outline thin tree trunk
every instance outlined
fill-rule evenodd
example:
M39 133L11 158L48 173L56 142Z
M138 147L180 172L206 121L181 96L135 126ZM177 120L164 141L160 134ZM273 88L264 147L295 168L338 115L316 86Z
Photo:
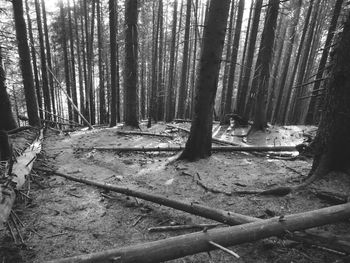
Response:
M60 5L61 24L62 44L64 60L65 81L66 83L66 91L69 97L71 97L71 84L69 71L71 70L69 68L68 51L67 43L66 32L65 15L64 10L63 3L61 0ZM73 110L71 105L68 101L68 110L69 120L72 121L73 119Z
M290 62L294 44L295 40L297 25L299 21L300 14L302 2L302 0L299 0L295 3L294 8L293 15L291 23L289 28L288 35L289 40L287 43L287 45L285 53L285 59L283 63L283 67L281 77L281 81L279 84L280 88L278 94L276 102L275 110L273 116L272 123L278 122L279 123L284 121L280 119L283 102L283 97L285 92L286 84L288 73L290 66ZM287 104L288 102L288 97L287 99Z
M182 60L181 80L179 88L178 100L178 104L177 117L180 118L184 118L185 114L186 93L187 83L187 71L188 63L189 41L190 24L191 12L191 0L187 0L185 29L184 40L184 46Z
M38 34L40 46L41 71L43 93L44 99L44 107L46 111L51 112L51 106L50 93L48 80L47 71L47 63L45 49L43 33L41 15L39 0L35 0L35 5L37 21L38 30ZM45 119L48 120L52 117L46 113L45 114Z
M98 36L98 57L99 77L99 102L100 108L99 106L100 116L100 124L101 124L105 123L106 119L105 98L105 90L104 79L103 58L103 34L102 36L103 26L101 20L101 1L97 0L97 16Z
M41 119L44 119L43 112L41 109L43 109L42 102L41 90L37 65L37 62L36 53L34 40L32 26L30 15L30 11L28 3L28 0L25 0L26 9L27 21L28 22L29 40L32 60L35 85L36 96L39 109L39 114Z
M48 70L48 75L49 87L51 98L52 113L56 115L56 107L54 91L54 83L52 74L52 60L49 35L46 13L45 1L41 0L41 3L43 15L44 33L46 49L47 64ZM56 121L56 117L54 117L55 122Z
M228 85L225 103L224 114L224 115L228 114L232 112L232 98L234 86L234 82L237 58L238 54L240 39L241 30L244 7L245 2L244 0L240 0L238 5L238 9L237 20L235 30L234 40L232 49L231 62L229 74Z
M322 79L323 75L332 41L337 24L338 19L341 11L343 0L337 0L335 4L333 13L326 39L319 64L317 72L315 79ZM317 99L316 97L312 97L309 105L307 114L306 119L306 124L313 124L317 122L319 118L319 114L318 111L322 103L316 103L322 101ZM319 90L321 82L315 82L312 90L312 94L315 95L319 94Z
M71 10L69 0L67 0L68 15L68 19L69 27L68 26L69 32L70 51L71 69L71 89L72 99L75 105L78 107L77 93L76 86L76 82L75 63L75 58L74 45L73 30L72 25L73 23L71 15ZM75 111L73 111L73 120L78 123L78 113Z
M110 23L109 21L110 29L109 27L110 33L110 64L111 92L111 108L110 113L111 111L110 127L112 127L116 125L117 119L117 83L116 85L117 80L116 63L117 65L116 58L116 4L117 4L115 0L109 0L109 17Z
M92 5L91 9L92 9L91 19L90 30L89 34L87 34L87 43L88 47L87 52L87 56L88 78L88 90L90 105L90 122L91 124L95 124L96 114L95 99L94 88L94 72L93 74L94 68L94 59L93 61L94 55L93 45L94 41L94 32L95 10L95 1L97 0L92 0Z
M230 64L232 67L232 61L228 61L231 59L232 34L235 9L235 4L232 0L231 5L230 14L227 37L226 54L224 64L224 70L222 80L222 84L221 99L219 107L220 117L220 123L223 124L225 123L225 105L227 90L229 74ZM238 22L238 17L237 20Z
M163 63L164 51L163 47L164 43L164 30L163 23L164 25L163 19L164 21L163 14L163 0L159 0L158 18L159 28L159 50L158 61L159 59L158 66L158 80L157 85L158 83L157 94L157 120L164 120L164 87L165 85L163 77Z
M34 82L33 78L32 71L29 48L27 40L27 33L26 26L24 18L23 9L23 4L22 0L15 0L17 1L12 1L16 32L16 36L18 47L18 51L20 59L20 66L22 74L24 91L25 91L25 97L28 117L30 125L35 126L40 126L40 121L38 113L38 106L36 97L35 93Z
M252 91L257 93L252 96L255 97L255 108L254 121L252 127L253 130L264 130L267 126L267 120L266 113L267 101L268 85L270 74L271 63L272 59L274 42L275 38L275 30L277 22L278 13L279 7L279 0L269 0L267 13L266 15L264 29L263 28L261 43L255 69L255 73L252 86Z
M75 32L74 30L76 43L77 53L78 68L79 86L80 108L80 112L84 114L85 112L85 97L84 92L83 75L81 58L80 41L78 29L78 18L77 20L78 13L77 13L75 0L73 0L73 8L74 18Z
M175 65L175 49L176 39L177 17L177 0L175 0L173 10L174 8L173 15L172 31L171 44L170 50L169 75L169 79L167 87L166 98L166 114L165 121L168 122L172 121L172 120L174 116L174 90L175 84L174 86L174 81L175 71L174 73Z
M86 36L88 35L87 26L88 17L87 16L87 10L86 1L82 0L80 2L81 9L82 7L84 11L84 15L80 16L81 27L82 41L82 54L83 62L82 60L83 68L84 79L85 89L85 99L84 114L85 118L89 120L90 118L90 106L89 95L88 86L87 65L87 51L88 47L87 42L86 43L88 37Z

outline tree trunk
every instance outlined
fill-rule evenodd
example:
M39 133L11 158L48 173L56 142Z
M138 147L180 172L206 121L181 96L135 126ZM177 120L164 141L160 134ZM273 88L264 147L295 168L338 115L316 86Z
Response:
M226 98L228 81L229 75L229 69L231 64L232 66L232 61L230 61L231 57L232 47L232 34L233 28L232 30L233 25L235 9L235 4L232 0L231 5L229 17L229 23L227 31L227 38L226 51L224 65L224 70L222 78L222 86L220 104L219 106L220 122L221 125L225 124L225 102Z
M306 17L304 22L304 26L301 39L299 45L297 53L296 58L291 75L291 79L289 84L287 85L289 86L287 92L286 98L285 105L281 110L282 110L282 122L285 123L288 121L287 118L289 104L291 99L293 83L294 83L294 79L297 71L299 62L301 55L302 50L304 43L305 38L309 24L310 19L313 7L314 0L310 0L309 5L309 6Z
M36 51L35 48L33 33L31 19L29 13L30 15L30 8L29 10L28 0L25 0L26 10L27 20L28 24L29 38L30 47L32 60L35 85L36 96L39 109L39 114L41 119L44 119L43 113L42 108L43 110L42 101L41 90L37 65Z
M281 110L283 109L282 104L283 106L283 97L285 93L285 90L288 73L290 66L290 62L294 44L295 40L297 25L299 20L302 2L302 0L298 0L294 5L294 8L292 20L289 28L288 35L289 40L287 43L286 51L284 56L285 58L281 75L281 80L279 84L280 88L277 97L275 109L272 121L273 123L278 122L278 123L282 122L281 117ZM288 102L288 97L287 99L287 104Z
M93 47L94 39L94 32L95 10L95 1L97 0L92 0L92 8L91 6L92 11L91 18L90 31L87 35L87 43L88 47L87 52L87 56L88 78L88 90L90 105L90 122L91 124L95 124L96 115L95 96L94 91L95 93L94 82L94 76L93 72L94 66L94 51Z
M26 26L23 14L23 4L22 0L18 0L16 1L12 1L14 15L16 34L17 41L18 47L18 51L20 59L20 65L22 73L23 83L25 93L25 97L28 116L29 124L33 126L40 126L40 121L38 113L38 106L36 97L35 93L34 82L33 78L32 71L29 48L27 40L27 33Z
M229 10L229 0L211 0L209 10L208 17L206 21L203 38L204 37L199 69L198 81L196 85L196 94L195 101L194 116L191 127L191 131L185 149L179 158L193 161L200 158L211 156L212 119L219 72L227 21Z
M226 96L224 112L224 115L228 114L232 112L232 98L234 86L234 81L236 68L238 52L240 40L240 36L242 23L244 8L245 1L244 0L240 0L238 6L238 10L237 19L234 38L230 67L229 75L227 92Z
M71 89L72 99L75 105L78 107L77 93L76 84L75 62L74 42L73 33L73 29L72 25L73 25L71 14L70 2L71 1L67 0L68 18L69 28L68 26L69 32L70 51L71 69ZM78 113L75 111L73 111L73 120L78 123ZM79 55L78 53L77 56Z
M82 66L81 57L81 49L80 51L81 46L78 29L78 18L77 20L78 14L76 8L76 4L74 0L73 1L73 6L74 20L75 32L74 30L76 43L77 53L78 68L79 86L80 108L80 112L84 114L85 112L85 97L84 93L83 76Z
M87 42L88 28L87 24L88 20L87 13L87 2L83 0L81 0L80 3L81 8L83 8L84 12L80 17L81 26L82 44L82 58L83 70L85 89L85 98L84 115L87 120L91 119L90 118L90 106L89 95L88 86L87 65L87 53L88 47Z
M181 80L180 82L178 98L178 102L177 117L180 118L184 118L185 114L186 97L187 83L187 75L189 44L190 20L191 16L191 0L187 0L186 17L185 27L184 42L184 46L182 60Z
M66 91L69 97L71 97L71 85L70 76L69 72L70 72L69 66L68 53L67 41L66 34L66 27L64 9L63 5L63 1L61 1L60 4L61 27L62 40L62 44L64 60L64 67L65 77L66 87ZM72 106L68 101L68 110L69 120L72 121L73 119L73 111Z
M333 13L326 39L319 64L317 72L315 79L322 79L323 75L332 41L337 24L338 18L340 14L343 0L337 0L335 4ZM318 114L319 106L323 103L315 103L319 100L315 97L311 97L306 118L306 124L312 124L317 123L319 116L319 112ZM321 82L315 82L312 90L312 94L315 95L320 94L319 90Z
M350 124L350 120L349 116L350 112L350 88L350 66L348 62L350 61L350 14L347 14L347 20L337 45L331 62L333 67L332 68L330 79L327 86L328 91L325 100L323 112L318 131L313 143L313 147L315 155L312 169L315 177L324 175L331 171L346 171L350 168L348 158L350 155L350 141L349 136Z
M103 28L103 24L101 20L101 1L97 0L97 15L98 37L98 57L99 79L99 102L100 124L104 124L106 122L105 93L104 76L103 53L103 33L102 35Z
M38 34L40 46L41 71L43 93L44 99L44 107L47 112L51 112L51 108L50 93L48 80L47 71L47 63L45 49L43 33L41 15L39 0L35 0L35 5L37 21L38 30ZM50 115L46 113L45 114L45 119L48 120L50 119Z
M279 6L279 0L269 0L267 13L266 15L264 29L263 28L261 43L257 60L255 70L252 87L252 92L251 96L255 98L255 107L254 122L252 126L252 130L264 130L267 126L267 120L266 113L267 101L268 85L270 74L270 70L273 52L274 41L275 37L275 29L277 21Z
M252 21L251 30L249 40L249 46L248 46L246 62L244 66L244 70L242 83L240 85L239 89L241 89L240 95L237 99L237 110L239 115L244 115L244 118L248 120L249 118L249 110L245 110L245 106L247 95L250 89L249 86L252 70L254 54L255 54L255 49L256 41L259 25L260 16L261 12L262 4L263 0L256 0L254 13Z
M137 97L137 72L138 52L137 19L138 14L137 5L137 0L126 0L125 5L125 92L126 96L125 119L125 124L134 127L138 127L138 120Z
M164 25L163 10L163 0L159 0L158 16L159 32L159 50L158 61L159 59L158 66L158 80L157 85L158 83L157 94L157 120L164 120L164 88L163 67L164 47L164 28L163 23Z
M172 121L174 117L174 92L175 84L174 86L175 68L175 47L176 39L177 17L177 0L175 0L174 3L174 7L173 16L171 44L170 50L169 75L169 79L167 87L166 98L166 114L165 121L168 122Z
M110 71L111 77L110 75L111 81L111 112L110 127L112 127L116 125L117 119L117 83L116 85L117 80L116 63L117 65L116 58L116 4L116 0L109 0L109 17L110 23L109 21L110 29L109 27L110 33Z
M56 115L56 105L55 100L54 83L52 73L53 75L52 66L52 61L50 43L48 29L46 13L45 1L41 0L41 2L43 17L44 33L46 49L47 64L49 87L50 97L51 99L52 113Z
M2 58L3 58L1 45L0 47L0 99L0 130L4 130L6 131L11 130L17 128L17 125L13 116L10 99L9 100L9 96L7 92L5 70L4 70Z

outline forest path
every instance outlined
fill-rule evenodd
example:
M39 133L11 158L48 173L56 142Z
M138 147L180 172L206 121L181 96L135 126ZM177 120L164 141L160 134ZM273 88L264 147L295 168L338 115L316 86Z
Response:
M271 211L277 215L288 214L315 209L325 206L308 191L295 195L288 195L284 197L265 197L254 195L228 195L224 194L239 190L264 189L277 185L297 185L301 178L300 174L306 175L310 168L311 160L282 160L245 153L214 153L210 158L191 163L177 162L169 164L169 159L177 153L116 153L108 151L84 150L77 150L73 147L136 147L141 146L160 147L184 145L187 134L177 132L174 139L136 135L121 135L116 132L128 128L117 127L73 132L68 135L47 134L44 144L46 163L61 172L74 176L107 183L165 196L169 198L190 203L195 203L252 216L267 217ZM164 225L200 223L214 223L208 220L138 199L98 189L55 176L46 177L46 189L36 189L33 193L33 206L25 215L24 221L39 234L30 233L26 239L35 253L27 254L28 262L41 262L52 259L104 250L111 248L150 241L187 233L188 231L153 233L147 232L149 227ZM283 250L283 256L295 262L308 262L294 251L283 247L282 243L276 243L277 250L264 248L264 242L237 246L233 249L243 258L236 262L271 262L271 257L275 260L282 257L278 250ZM170 262L209 262L208 254L202 253ZM211 262L232 262L232 258L221 251L211 252ZM156 124L147 132L166 133L167 129L164 124ZM330 255L313 250L315 257L327 257ZM202 186L223 192L215 193L206 191Z

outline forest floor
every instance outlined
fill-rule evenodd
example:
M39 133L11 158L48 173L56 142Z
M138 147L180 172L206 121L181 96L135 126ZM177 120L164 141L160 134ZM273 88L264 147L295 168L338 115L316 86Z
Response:
M224 194L239 190L267 189L274 186L297 185L306 177L311 167L312 159L287 157L285 152L279 156L266 153L250 153L238 152L214 153L210 158L191 163L182 161L170 162L179 153L169 152L155 152L147 153L139 152L117 153L112 151L80 150L76 147L163 147L184 145L188 136L185 132L167 128L165 124L159 123L147 129L145 125L141 125L142 131L174 135L174 139L150 136L132 135L121 135L116 131L131 130L126 127L102 128L78 131L67 134L58 134L48 129L43 146L43 154L36 166L47 166L69 175L130 188L190 203L194 203L256 217L266 218L311 210L331 205L314 196L314 189L331 191L350 195L350 179L346 177L325 178L315 183L306 190L280 197L252 195L230 195ZM99 189L56 176L40 173L36 183L31 186L30 195L32 199L29 203L17 205L15 211L24 223L22 230L25 245L14 245L10 235L6 229L0 230L0 260L2 255L6 262L41 262L76 255L101 251L111 248L158 240L195 231L187 230L160 232L149 232L148 228L157 226L208 223L216 223L210 220L139 199ZM270 237L269 242L261 241L231 247L241 258L237 259L221 251L197 254L169 262L341 262L345 262L342 256L319 248ZM303 142L305 133L313 134L317 128L301 126L270 127L267 133L256 133L246 142L230 133L245 134L245 129L232 130L218 124L213 127L215 137L242 145L295 145ZM349 224L341 223L319 228L338 234L346 234ZM217 190L218 193L204 190L203 186ZM176 125L189 128L189 122Z

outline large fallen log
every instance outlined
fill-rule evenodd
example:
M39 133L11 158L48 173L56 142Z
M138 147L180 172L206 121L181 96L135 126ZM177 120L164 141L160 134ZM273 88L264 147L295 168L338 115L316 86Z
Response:
M130 131L129 131L118 131L115 133L122 135L142 135L151 136L160 137L164 137L168 138L173 139L173 136L172 135L164 134L155 133L147 132Z
M253 222L262 221L262 219L243 215L236 213L195 204L187 204L187 203L152 194L142 192L105 183L101 183L65 174L50 170L37 168L37 169L48 173L52 173L70 180L78 182L123 194L139 198L172 208L183 211L199 216L217 221L229 225L235 225ZM289 239L299 242L304 242L309 244L313 244L315 239L315 233L311 233L309 237L309 232L296 232L285 236ZM337 245L329 246L330 242L325 239L323 241L323 246L332 249L338 248L344 252L341 246Z
M324 225L348 219L350 216L350 203L339 205L302 213L282 217L277 217L270 219L231 227L216 229L184 235L146 243L134 245L83 255L51 261L51 263L94 262L107 262L116 261L125 263L130 262L137 262L148 263L161 262L215 249L217 249L208 242L212 241L225 247L259 240L265 238L282 235L286 233Z
M212 142L219 143L217 144L231 145L236 146L239 144L234 143L219 139L215 138L212 137ZM190 129L189 131L188 129L177 126L175 125L167 124L165 125L171 128L179 129L188 133L190 133Z
M238 151L249 152L264 152L269 151L274 152L278 152L297 151L295 146L212 146L212 152L234 152ZM173 146L169 147L75 147L75 149L80 150L93 150L106 151L127 152L137 152L135 151L144 152L173 152L180 151L184 150L185 146Z
M192 203L190 204L180 201L169 199L163 196L152 194L147 193L106 183L102 183L89 180L65 174L50 170L39 168L36 170L42 171L63 177L73 181L83 183L88 185L115 192L138 198L169 207L196 215L200 216L220 222L225 224L232 225L242 224L244 223L256 221L257 219L253 217L246 216L228 211L221 210L208 207Z
M30 172L37 155L41 150L41 144L43 137L43 130L41 130L39 135L37 139L33 141L33 142L21 155L17 157L16 161L13 165L11 175L3 179L2 185L0 181L0 226L7 221L7 219L10 213L16 197L15 193L15 189L21 189L25 182L27 176Z

